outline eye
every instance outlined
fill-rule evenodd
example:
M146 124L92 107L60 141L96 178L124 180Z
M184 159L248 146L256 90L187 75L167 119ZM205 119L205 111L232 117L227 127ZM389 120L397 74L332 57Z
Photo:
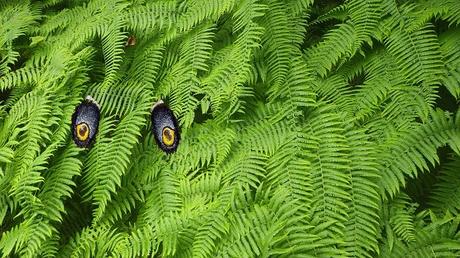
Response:
M84 122L81 123L76 126L77 137L80 141L84 141L88 139L90 129L89 129L88 125Z
M75 143L80 147L88 148L92 143L97 133L99 122L100 114L100 110L98 105L92 98L88 96L85 100L76 107L75 111L72 116L72 122L73 138Z
M167 153L175 152L179 144L180 136L177 120L173 113L166 104L164 104L161 100L156 103L152 109L151 116L152 126L152 130L155 140L157 144L161 149Z
M164 127L166 128L163 128L162 138L162 142L166 145L168 146L172 146L174 144L174 140L175 136L174 130L168 127Z

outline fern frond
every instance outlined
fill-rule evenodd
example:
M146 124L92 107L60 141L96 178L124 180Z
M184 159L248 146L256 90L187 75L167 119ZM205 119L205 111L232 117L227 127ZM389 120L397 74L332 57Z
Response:
M447 5L449 9L449 11L445 13L444 13L443 17L444 17L449 21L450 25L459 25L460 23L460 14L459 16L460 9L460 5L457 1L453 1L453 0L451 1L447 1Z
M164 52L164 47L153 44L152 46L147 47L141 52L136 52L135 57L136 60L142 57L140 61L135 63L128 71L128 76L127 81L134 80L141 83L145 83L153 85L157 81L157 76L160 71L161 62L163 58ZM154 88L152 86L147 88Z
M417 31L411 32L400 29L395 29L389 38L385 42L386 46L391 54L394 56L399 67L410 83L417 85L417 84L422 83L429 86L434 86L439 85L441 77L444 75L445 71L442 64L439 42L431 25L427 25Z
M178 116L182 118L181 122L186 128L190 126L194 118L194 112L199 103L193 93L199 92L198 88L199 80L196 75L200 71L207 71L208 69L207 61L209 60L209 53L212 48L212 39L214 35L213 27L203 26L189 33L181 45L180 55L183 57L173 68L171 75L178 77L180 76L181 80L173 79L173 84L168 87L171 89L171 106L176 112ZM188 109L188 113L184 111Z
M0 28L0 75L3 75L11 71L10 65L14 64L19 59L19 53L14 48L13 41L23 35L36 25L37 21L39 18L39 13L37 7L32 5L26 1L18 1L7 4L0 9L0 24L3 24ZM0 85L0 91L3 90Z
M49 241L45 241L40 247L39 255L47 258L56 257L58 253L59 249L59 236L56 234L58 233L54 231L53 234L50 239L47 240Z
M384 144L385 148L389 147L391 151L384 155L379 157L380 162L383 169L381 180L379 183L382 197L387 193L392 197L398 192L400 187L405 185L406 181L405 176L416 177L420 171L428 170L431 163L432 167L440 161L436 149L451 143L455 149L458 144L458 129L451 119L440 111L431 114L431 121L426 124L419 125L409 130L394 133L392 137L388 138ZM404 141L398 141L399 137L403 137Z
M302 36L305 32L304 27L304 22L302 19L294 20L289 15L285 7L285 3L273 1L267 6L268 10L264 17L267 28L264 38L262 39L265 50L265 58L267 61L269 79L269 83L277 85L283 84L286 79L291 59L295 53L297 54L299 45L302 43Z
M64 0L0 0L0 256L13 257L307 257L460 257L458 165L460 154L460 112L457 108L460 94L460 6L457 0L428 1L346 0L315 1L311 0ZM71 117L76 105L88 94L100 104L101 117L95 141L86 149L77 147L72 140ZM176 152L167 154L158 147L151 130L150 109L158 99L164 100L178 119L181 139Z
M264 167L266 160L266 156L262 154L255 152L245 152L247 151L234 154L239 156L232 158L233 162L226 163L223 168L223 179L222 177L223 184L230 183L244 183L256 188L259 183L261 182L261 178L265 177L266 172Z
M347 23L343 23L328 32L323 41L314 47L309 49L305 57L310 67L315 67L315 72L322 77L325 77L330 70L343 58L347 58L352 55L356 32L353 26Z
M289 68L286 75L287 78L283 84L274 85L269 91L269 95L270 99L278 99L286 102L293 114L293 117L297 116L297 110L303 107L314 106L316 103L316 95L313 89L310 85L314 83L311 71L299 55L291 56Z
M395 241L393 249L388 246L384 247L381 257L405 257L409 256L424 257L442 256L449 257L454 257L458 255L460 247L458 236L456 233L458 225L458 218L452 218L444 221L440 220L433 221L431 225L422 225L417 228L415 235L415 239L409 243L405 243L399 240ZM423 219L423 214L421 214L420 220Z
M348 6L346 5L338 5L325 13L321 15L311 22L310 21L310 26L319 25L334 20L345 21L348 15Z
M117 242L117 235L115 230L106 227L102 227L95 229L87 227L82 230L81 234L76 235L68 244L71 251L71 257L82 257L103 256L108 255L113 248L114 242Z
M50 116L51 106L50 94L38 90L28 95L24 96L25 101L32 99L36 101L35 105L28 106L27 115L27 121L25 125L27 129L24 133L19 135L17 148L15 152L14 161L12 165L14 171L14 175L12 179L10 193L20 202L23 207L23 212L27 213L29 208L36 207L37 198L33 193L38 190L37 184L42 182L43 178L39 173L46 168L47 160L52 154L51 150L40 153L42 141L49 140L51 133L49 126L53 125L48 123L47 118ZM19 102L19 105L23 103Z
M136 109L125 116L116 127L111 129L112 136L109 138L103 138L99 140L105 144L99 145L92 149L87 161L87 171L84 179L86 182L87 198L90 198L97 207L94 213L96 222L103 215L106 206L111 199L111 193L116 192L117 187L121 186L121 176L125 173L129 163L129 158L132 146L137 143L140 129L145 120L146 110L149 108L150 104L145 98L138 103L139 106ZM104 135L103 127L101 126L101 135Z
M0 90L2 91L13 88L13 87L17 87L21 85L25 85L33 83L38 81L39 79L40 69L35 67L25 67L6 74L0 78Z
M307 155L308 160L311 164L310 175L314 191L312 195L311 208L312 217L318 217L321 222L333 222L337 224L328 227L328 231L336 236L336 239L343 237L345 228L344 223L348 220L348 215L345 210L348 207L346 203L351 200L350 191L350 177L341 171L349 169L349 160L346 154L349 150L343 130L343 123L338 115L327 108L323 107L310 114L307 125L310 136L311 146ZM324 137L327 135L334 135L334 137ZM339 209L332 207L342 207Z
M62 214L65 210L63 201L67 198L71 197L75 184L72 179L76 176L80 175L81 163L75 156L80 152L73 146L65 147L65 151L51 163L50 169L46 174L43 186L42 186L38 197L42 202L48 218L53 221L58 221L62 220Z
M407 31L412 32L421 28L433 19L437 19L441 18L444 14L449 13L449 8L450 0L445 1L441 0L436 2L421 1L417 1L413 10L412 9L408 18L409 22L409 27L408 25Z
M431 206L436 211L444 213L445 212L449 212L456 215L460 212L459 198L460 200L460 188L459 186L460 178L458 175L458 169L460 165L460 159L458 155L456 155L447 163L442 165L442 169L439 176L439 181L435 185L432 191L431 197L429 202Z
M11 148L4 146L0 148L0 162L3 163L8 163L12 162L14 156L14 152Z
M324 78L331 69L338 64L340 60L347 59L353 56L360 47L363 42L371 42L369 37L371 33L377 26L382 14L381 0L373 0L369 1L359 0L354 1L350 1L347 6L349 10L350 19L331 30L327 34L321 42L306 53L306 59L310 67L315 67L316 73Z
M133 253L137 255L138 254L142 256L144 254L146 255L150 253L157 253L157 248L155 240L155 234L148 228L144 228L146 229L139 229L136 231L132 233L132 236L130 240L131 244L132 245L134 250Z
M105 66L105 74L104 83L107 85L111 85L116 79L116 74L119 68L122 61L123 50L125 43L127 37L123 31L124 23L120 19L116 19L109 25L107 27L106 31L102 35L102 48L104 56Z
M29 231L27 234L27 241L23 244L25 244L20 252L21 256L26 257L34 257L40 251L42 244L46 240L50 238L54 230L50 223L46 219L40 220L42 219L34 219L34 220L28 229Z
M228 117L241 108L241 101L239 98L250 95L243 85L248 81L250 73L249 61L251 60L251 55L260 42L263 31L263 27L259 26L254 20L263 15L266 9L265 5L256 3L256 1L249 0L241 2L239 8L233 15L234 23L234 30L238 35L232 47L229 52L224 52L224 54L228 54L222 61L212 67L209 74L201 81L202 87L201 92L209 96L213 115L218 115L223 118ZM229 104L226 109L222 110L225 103Z
M405 84L404 77L401 76L395 63L391 61L391 56L385 52L381 51L368 58L368 63L364 65L364 69L366 76L363 85L358 86L352 93L356 102L350 104L350 112L355 116L357 120L366 119L372 119L373 116L381 110L375 107L385 105L385 109L382 112L385 116L391 118L403 115L403 116L408 117L415 115L418 110L416 108L424 109L415 105L414 101L399 101L398 97L406 93L400 89ZM402 112L399 105L403 105L406 112ZM423 114L420 110L419 112L420 116ZM409 99L409 97L404 99L405 100ZM396 108L389 108L395 106ZM390 103L396 103L395 105Z
M216 242L224 237L228 233L229 229L229 222L225 215L223 210L213 213L211 217L207 218L207 222L203 225L202 225L197 229L197 233L194 239L192 250L192 257L207 257L211 256L214 252L216 247Z
M127 81L125 82L121 82L117 85L113 85L108 87L105 83L102 83L95 85L90 89L89 94L98 100L98 104L101 105L101 113L108 115L116 115L121 117L126 115L135 110L137 102L141 100L143 96L147 96L149 95L145 88L147 86L139 82Z
M101 219L101 224L113 225L116 221L122 219L126 215L131 213L135 208L137 203L144 200L143 191L142 187L138 184L133 183L129 185L122 183L121 188L117 193L107 205L106 211Z
M150 194L146 198L144 206L140 209L138 221L142 224L153 224L161 218L166 217L166 215L178 212L182 204L179 194L179 182L178 178L169 171L163 171L158 177L154 184L151 187Z
M217 20L221 16L226 13L231 11L235 5L235 1L231 0L225 1L213 0L199 1L194 0L185 2L183 6L179 6L185 11L176 19L177 29L179 31L187 31L196 26L202 22L207 19L213 21Z
M345 223L346 241L346 250L355 257L372 257L372 253L378 253L379 248L377 238L379 230L379 225L378 214L380 202L380 197L377 191L377 182L379 178L378 172L378 164L373 155L369 155L371 152L375 154L375 150L363 131L355 131L350 130L346 133L351 149L349 159L350 159L351 195L351 200L349 208L349 220Z
M444 61L447 69L447 73L445 75L442 80L443 84L456 99L460 99L460 61L460 51L459 47L460 43L460 38L459 36L460 30L456 29L443 33L440 37L440 41L441 45L440 49L444 57Z
M191 171L194 171L202 167L209 167L213 164L216 165L220 165L227 159L231 149L232 143L233 145L237 137L235 128L229 127L224 130L215 130L220 127L215 123L210 122L199 126L195 126L193 129L189 130L186 138L182 143L181 150L177 153L175 168L178 174L185 175Z
M2 232L2 236L0 242L0 249L3 255L7 256L13 252L18 252L24 244L28 241L28 237L34 228L34 222L35 222L33 218L29 218L21 224L14 227L7 232Z
M354 27L356 31L356 37L355 49L359 48L361 44L366 42L372 45L370 37L377 27L382 15L383 9L382 3L385 1L379 0L351 0L347 2L347 7L350 17L350 22Z
M177 3L174 1L168 1L164 2L159 2L147 3L144 7L144 5L133 6L123 13L123 18L126 22L127 29L134 32L136 36L140 35L145 32L151 30L155 30L170 29L176 21L179 12L176 7Z
M408 196L404 194L399 194L395 199L391 201L389 211L390 212L389 223L392 228L392 230L398 237L407 242L411 242L415 240L416 229L415 220L415 213L417 206L416 204L411 204L411 200Z
M237 203L241 203L241 207L236 206L228 216L231 226L228 234L221 243L213 256L229 255L260 256L280 255L289 252L289 249L276 248L278 242L282 242L282 239L286 237L285 229L297 221L290 217L297 211L291 208L291 204L287 194L283 189L279 189L271 199L262 189L258 188L254 196L246 195L241 187L235 194L238 200ZM288 223L279 223L279 221L285 221ZM270 201L266 200L270 198Z
M306 133L300 127L290 123L295 119L289 119L290 106L283 106L280 102L266 106L257 113L255 123L249 123L245 126L246 130L241 132L241 143L254 151L261 152L268 156L267 163L267 174L263 182L269 187L277 187L283 185L292 197L298 201L299 211L304 212L308 210L312 192L311 179L309 174L310 164L306 159L305 154L311 146Z

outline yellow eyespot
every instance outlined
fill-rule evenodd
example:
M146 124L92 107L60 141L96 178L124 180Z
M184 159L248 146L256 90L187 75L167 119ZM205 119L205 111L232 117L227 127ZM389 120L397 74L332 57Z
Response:
M172 146L174 143L175 135L175 131L172 129L168 127L165 127L162 132L162 141L165 145L170 146Z
M86 123L82 122L76 126L77 138L81 141L86 141L88 138L90 129Z

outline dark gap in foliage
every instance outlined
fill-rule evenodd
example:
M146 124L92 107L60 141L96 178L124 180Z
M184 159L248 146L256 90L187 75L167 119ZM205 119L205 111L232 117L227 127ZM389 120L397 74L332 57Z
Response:
M338 0L323 0L321 1L315 1L312 7L311 8L310 21L316 20L317 18L333 9L334 8L338 6L343 4L343 0L336 1Z
M448 90L445 86L438 88L438 94L439 96L436 101L436 106L446 111L452 112L453 113L457 112L460 103L455 99L455 98Z
M154 255L153 257L156 258L162 258L163 256L163 242L160 242L158 245L157 251Z
M61 12L64 9L71 8L79 5L78 1L61 1L61 2L50 4L46 7L45 6L46 12L50 12L52 14ZM41 2L41 8L43 8L43 4Z
M124 53L124 57L123 62L122 62L120 67L120 71L129 71L129 68L131 68L131 66L135 65L134 61L136 56L136 49L137 49L135 45L128 45L126 46L125 44ZM127 72L123 73L124 77L128 76ZM127 43L128 44L128 40Z
M10 209L9 208L1 224L0 225L0 236L1 236L3 232L7 232L11 230L13 226L19 224L23 219L21 215L21 217L17 216L12 216ZM15 212L16 214L16 211Z
M7 90L9 95L8 95L3 104L4 104L7 106L5 110L7 112L9 111L13 103L14 103L20 99L22 95L27 93L31 91L32 89L31 85L26 85L25 87L21 87L11 88Z
M98 83L104 81L105 75L105 68L104 57L102 49L102 43L101 39L97 39L92 45L96 51L95 50L94 56L93 65L92 65L89 73L90 81Z
M312 25L308 25L312 22L318 19L322 15L326 13L336 7L343 4L343 1L338 1L327 0L323 1L316 1L311 9L310 16L307 23L307 35L304 39L302 46L303 50L307 48L318 43L329 30L334 28L337 24L341 22L339 19L334 19L332 18L328 20L319 22Z
M337 22L333 20L329 20L331 21L324 22L320 24L308 27L307 30L307 35L304 39L304 41L301 47L302 49L306 49L316 44L322 40L324 35L325 34L330 30L334 28L337 23Z
M10 94L12 90L7 88L7 89L1 91L0 89L0 103L2 103L7 100L10 95Z
M194 115L195 113L194 119L194 123L201 124L202 124L208 120L212 119L212 109L211 105L205 114L204 112L203 114L202 109L200 105L198 108L194 110ZM194 96L199 102L202 101L205 96L205 94L198 94Z
M380 42L373 38L371 38L371 45L367 42L361 45L362 50L355 53L346 64L340 66L338 71L340 72L345 71L345 76L349 77L348 83L351 88L358 88L355 86L360 86L364 85L368 75L368 73L365 69L366 63L366 59L368 58L367 53L371 56L373 52L376 52L381 49L384 49L384 45Z
M352 88L356 88L356 86L358 86L363 85L366 79L366 73L363 71L359 71L359 73L353 76L348 82L350 87Z
M213 47L214 47L213 52L217 52L223 48L231 44L232 40L233 34L232 28L233 22L232 16L230 14L226 14L221 17L216 23L216 27L218 28L215 33Z
M12 45L14 46L14 50L20 53L17 60L14 64L9 65L12 71L16 70L24 66L26 61L31 57L35 49L36 48L31 48L30 45L31 41L29 37L25 35L21 35L13 41Z
M434 185L437 183L438 176L442 167L442 165L449 161L449 157L452 153L452 150L448 146L444 146L446 147L439 148L437 152L440 160L439 164L433 167L430 163L430 167L429 171L420 172L418 178L408 178L406 185L405 192L415 201L419 204L417 211L418 212L422 211L429 208L428 201Z
M262 83L258 83L254 85L253 86L254 92L254 96L256 100L259 100L263 102L268 102L268 97L266 85Z
M129 212L122 218L121 219L126 223L120 223L121 226L131 224L132 222L136 222L139 214L140 208L134 208ZM142 206L144 203L137 200L136 201L135 207L142 207Z
M67 243L71 239L69 238L75 237L75 234L81 231L83 228L91 225L91 218L92 212L91 205L86 202L84 202L80 195L81 189L77 189L79 188L78 186L71 198L65 201L64 205L66 213L66 216L63 216L63 220L58 231L63 233L60 240L61 244ZM80 181L81 177L76 181Z
M435 32L438 36L447 31L448 31L449 27L449 22L445 21L446 20L436 19L432 19L431 22L433 23Z
M375 53L379 53L381 51L385 51L385 44L374 37L370 37L369 41L364 41L361 46L361 50L356 53L355 56L360 56L363 61L365 61L370 56Z
M195 179L201 175L206 174L211 174L207 172L210 170L210 166L214 161L210 162L212 163L203 166L203 167L193 170L188 171L187 176L190 180L191 181Z

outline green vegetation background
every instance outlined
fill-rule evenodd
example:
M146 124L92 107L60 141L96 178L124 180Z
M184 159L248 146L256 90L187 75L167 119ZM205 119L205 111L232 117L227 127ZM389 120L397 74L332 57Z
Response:
M418 257L460 257L460 111L460 0L316 0L184 0L170 1L124 0L77 0L15 1L1 0L0 10L0 256L11 257ZM180 121L182 140L176 153L167 156L153 142L149 117L150 106L160 98L166 100ZM75 107L87 95L91 95L102 106L100 128L95 144L90 150L78 149L71 139L70 119Z

